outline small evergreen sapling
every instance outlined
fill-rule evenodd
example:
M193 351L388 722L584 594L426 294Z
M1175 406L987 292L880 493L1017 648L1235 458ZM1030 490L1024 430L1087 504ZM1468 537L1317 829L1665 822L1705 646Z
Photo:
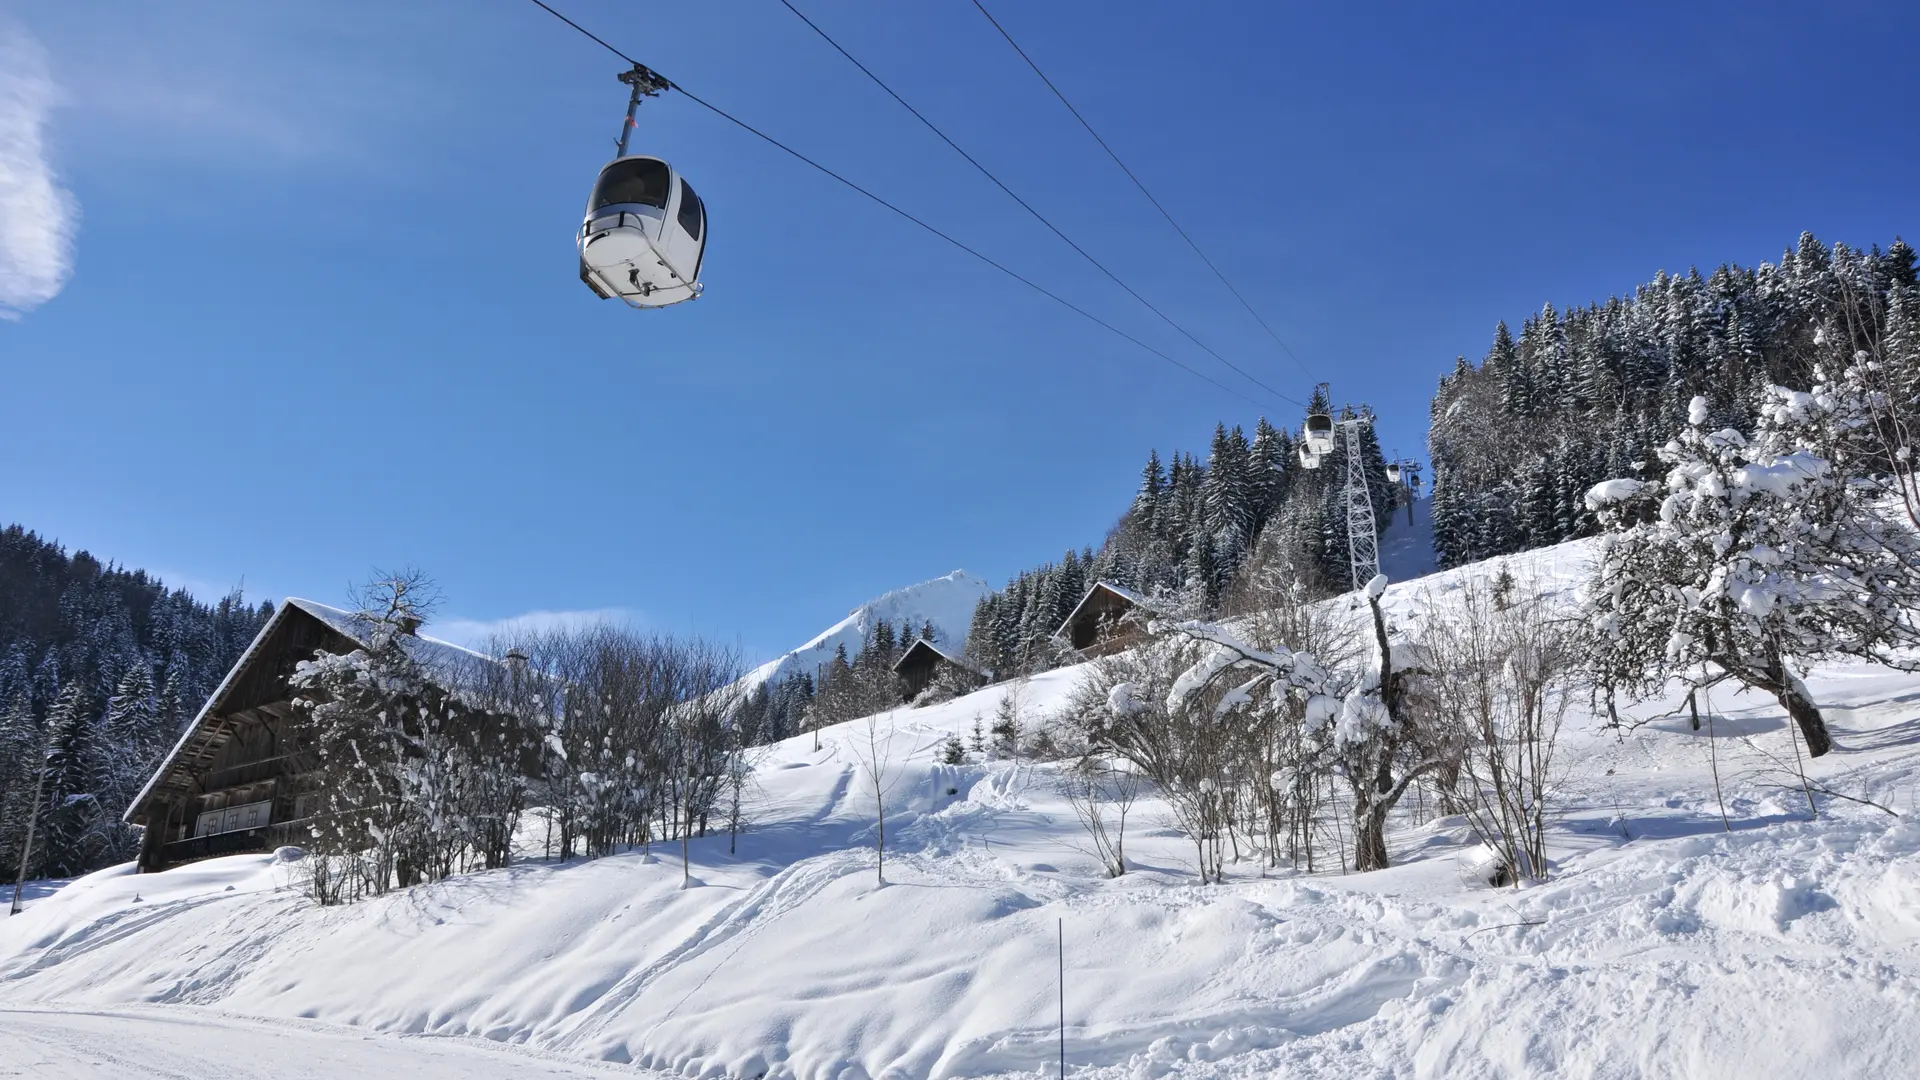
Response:
M942 745L941 762L946 765L953 766L965 765L967 761L967 750L957 735L949 735Z

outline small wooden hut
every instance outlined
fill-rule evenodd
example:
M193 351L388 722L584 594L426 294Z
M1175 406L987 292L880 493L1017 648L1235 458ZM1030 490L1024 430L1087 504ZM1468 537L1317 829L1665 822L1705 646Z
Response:
M960 685L971 687L985 682L984 677L963 660L941 649L930 641L923 638L914 642L895 663L892 669L898 678L903 701L910 702L916 698L944 672L953 676Z
M130 805L123 820L145 828L138 863L144 873L211 856L266 850L301 841L314 802L302 788L303 775L317 768L287 681L297 664L321 652L344 653L367 645L372 627L363 617L298 598L285 601L255 638ZM415 636L409 644L430 678L437 671L450 678L460 665L482 658L455 645Z
M1095 583L1064 621L1054 636L1086 658L1094 658L1120 651L1144 641L1148 637L1146 624L1153 611L1145 599L1125 588L1104 581Z

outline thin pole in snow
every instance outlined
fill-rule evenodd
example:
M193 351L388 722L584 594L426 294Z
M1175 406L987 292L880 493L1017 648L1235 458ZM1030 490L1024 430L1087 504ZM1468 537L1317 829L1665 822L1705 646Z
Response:
M24 882L30 863L35 827L40 808L40 801L48 771L46 756L51 747L52 732L50 727L43 743L42 766L37 777L33 800L30 804L21 861L9 912L9 916L20 914L23 910L22 897Z
M1059 919L1057 926L1057 943L1059 982L1060 1033L1059 1038L1059 1073L1061 1080L1064 1080L1064 927L1064 919Z

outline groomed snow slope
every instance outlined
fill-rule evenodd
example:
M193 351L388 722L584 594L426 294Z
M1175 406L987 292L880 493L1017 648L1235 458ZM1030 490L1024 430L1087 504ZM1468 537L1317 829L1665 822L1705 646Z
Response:
M858 723L772 748L760 766L757 820L730 858L725 836L695 842L690 889L672 851L475 874L344 908L316 909L287 887L293 868L262 855L215 860L148 877L110 870L78 881L0 926L0 1007L147 1008L145 1015L291 1018L396 1033L484 1038L570 1061L633 1062L629 1075L847 1077L1050 1076L1057 1053L1054 935L1065 924L1067 1071L1079 1077L1888 1077L1912 1075L1920 1033L1920 825L1859 804L1822 799L1820 820L1809 820L1782 717L1772 701L1715 692L1713 734L1734 831L1723 830L1710 779L1709 740L1682 720L1659 720L1621 738L1578 716L1561 749L1569 786L1553 835L1554 881L1520 890L1481 884L1462 823L1403 815L1391 840L1395 868L1365 875L1262 873L1255 862L1231 864L1226 886L1193 886L1189 848L1151 802L1136 807L1126 836L1133 872L1105 880L1045 766L936 764L937 743L999 705L1004 686L897 716L901 774L889 800L887 887L875 883L871 792L856 771ZM1841 748L1808 768L1823 785L1910 811L1920 777L1920 677L1841 665L1814 673ZM1517 574L1566 596L1586 564L1579 544L1510 559ZM1413 620L1483 565L1390 589L1398 617ZM1081 673L1067 668L1035 678L1021 692L1029 716L1054 708ZM393 1041L398 1067L416 1040Z
M886 620L898 631L917 635L925 623L932 622L941 645L956 654L964 645L978 601L993 590L988 583L960 569L941 577L888 592L854 609L849 615L799 647L750 671L742 682L748 689L793 673L813 675L833 658L837 647L844 646L850 658L857 656L879 620Z

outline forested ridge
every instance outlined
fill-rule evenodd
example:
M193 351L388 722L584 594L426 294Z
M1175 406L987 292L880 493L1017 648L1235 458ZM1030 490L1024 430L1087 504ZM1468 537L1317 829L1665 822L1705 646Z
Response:
M1881 355L1887 391L1909 419L1920 383L1920 290L1916 290L1916 250L1898 238L1887 250L1824 245L1808 232L1776 263L1748 268L1725 263L1709 275L1660 273L1630 295L1562 312L1550 304L1524 321L1517 337L1503 321L1479 365L1460 357L1432 400L1429 446L1434 473L1434 541L1443 566L1453 566L1594 534L1599 525L1582 500L1594 483L1658 469L1656 453L1687 420L1691 398L1704 396L1715 424L1751 431L1756 409L1772 384L1805 390L1814 379L1815 335L1829 324L1852 337L1851 346Z
M1134 498L1098 549L1068 550L1060 560L1017 574L1004 590L981 599L966 643L969 660L981 669L1004 675L1047 668L1069 659L1051 637L1094 582L1105 581L1137 592L1165 613L1199 618L1244 610L1265 583L1283 582L1309 596L1329 595L1351 588L1344 495L1347 450L1344 438L1310 470L1297 454L1297 429L1282 429L1260 416L1250 438L1242 427L1217 424L1206 459L1178 451L1167 462L1151 451ZM1386 476L1386 461L1372 423L1360 427L1360 450L1378 532L1385 529L1403 491ZM1368 406L1334 406L1324 386L1317 388L1303 413L1326 413L1338 420L1373 416Z
M249 606L238 590L210 605L145 573L104 562L85 551L71 553L18 524L0 530L0 866L16 873L31 807L38 805L37 832L28 876L71 876L131 857L138 831L119 823L119 818L152 769L272 613L271 604ZM43 759L47 770L38 804L33 797Z
M1656 453L1686 421L1693 396L1707 396L1717 422L1745 429L1772 384L1806 388L1813 379L1814 336L1821 325L1836 324L1886 357L1888 389L1908 416L1920 395L1920 302L1914 249L1898 238L1886 250L1824 245L1809 232L1775 264L1721 266L1709 275L1660 273L1629 295L1562 312L1550 304L1524 321L1518 336L1502 321L1481 364L1459 358L1432 398L1429 440L1436 555L1448 567L1595 534L1600 526L1582 500L1594 483L1658 467ZM979 605L967 646L970 661L1001 674L1045 668L1068 659L1049 638L1092 584L1104 580L1142 593L1164 612L1198 617L1243 611L1260 580L1283 581L1315 596L1349 588L1344 514L1340 502L1345 471L1343 442L1314 470L1303 469L1295 452L1298 427L1280 430L1262 416L1250 439L1239 426L1218 425L1205 461L1190 453L1150 454L1135 498L1098 549L1086 547L1019 574ZM1361 439L1376 520L1382 531L1399 499L1371 425ZM1366 407L1335 407L1321 388L1307 409L1344 417L1370 413Z

